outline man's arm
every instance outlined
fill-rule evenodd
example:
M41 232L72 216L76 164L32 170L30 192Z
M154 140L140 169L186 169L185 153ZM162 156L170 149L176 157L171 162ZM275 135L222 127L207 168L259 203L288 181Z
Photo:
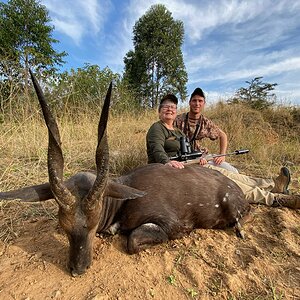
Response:
M228 142L226 133L220 129L218 129L219 139L219 154L226 154ZM213 159L215 163L216 164L218 165L225 161L226 156L221 156L223 157L216 157ZM208 163L207 162L204 155L204 157L200 158L200 165L204 165Z
M219 150L220 154L225 154L227 150L227 148L228 142L226 133L224 131L220 130L219 143ZM218 157L214 158L214 162L217 164L220 164L225 161L225 156L221 156L223 157Z

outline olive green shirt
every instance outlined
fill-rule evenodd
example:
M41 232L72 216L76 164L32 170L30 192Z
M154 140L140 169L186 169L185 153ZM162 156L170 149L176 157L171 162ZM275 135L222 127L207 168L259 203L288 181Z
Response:
M180 137L184 136L181 130L175 128L174 130L170 130L165 127L161 121L158 121L151 126L146 136L147 153L148 157L148 163L160 163L164 164L170 161L169 157L177 155L180 148Z

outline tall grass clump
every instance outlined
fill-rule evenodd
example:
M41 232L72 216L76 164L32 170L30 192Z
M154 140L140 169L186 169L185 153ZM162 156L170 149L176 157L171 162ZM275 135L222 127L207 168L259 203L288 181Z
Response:
M300 132L300 109L288 107L274 107L261 111L255 110L241 104L229 105L221 102L209 107L204 114L209 117L225 131L228 136L229 152L236 149L245 148L250 150L249 155L231 157L227 159L237 166L242 165L248 169L262 175L268 173L273 173L279 166L284 165L292 166L297 170L300 163L300 156L299 152L300 142L299 136ZM219 143L212 142L208 142L210 149L215 150Z
M229 152L242 148L251 150L248 155L230 157L226 159L241 170L254 175L268 176L274 174L281 165L290 165L297 173L300 160L299 150L300 146L299 135L299 109L286 107L275 108L262 112L240 105L229 105L221 102L206 108L205 115L210 118L228 134ZM47 131L38 106L38 102L35 96L28 102L20 102L17 106L11 105L14 109L1 114L0 143L0 171L1 189L8 189L16 185L20 186L47 180L47 169L46 165L48 136ZM95 170L95 150L97 142L97 127L101 110L100 105L87 109L84 105L73 107L55 105L52 102L51 107L56 116L60 130L65 161L65 167L64 172L67 177L81 170ZM112 106L108 126L108 137L110 152L110 171L113 176L122 174L133 168L147 163L145 136L147 131L153 122L158 120L157 111L149 110L119 111ZM218 142L205 141L204 146L208 147L211 153L218 152Z
M12 110L7 110L2 115L2 121L0 131L0 172L1 190L9 189L16 185L26 185L47 180L47 155L48 133L36 99L31 99L32 108L25 102ZM62 107L49 104L55 115L60 131L65 162L64 173L68 176L82 170L95 170L95 151L97 143L97 130L101 109L100 105L88 110L84 106L78 107ZM145 147L145 136L150 124L156 120L157 115L153 111L133 112L125 111L121 113L112 107L108 125L108 137L110 152L110 171L112 175L118 175L147 162Z

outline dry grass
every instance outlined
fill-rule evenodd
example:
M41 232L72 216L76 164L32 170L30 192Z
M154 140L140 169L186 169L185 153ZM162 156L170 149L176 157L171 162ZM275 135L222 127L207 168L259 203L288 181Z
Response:
M218 124L228 133L229 147L228 152L243 148L250 149L250 154L239 156L230 157L226 159L245 173L261 176L271 176L277 173L280 166L288 165L299 181L300 150L300 122L291 123L291 110L282 108L267 114L267 118L262 113L239 106L229 106L222 103L206 110L205 114ZM0 176L1 190L5 190L47 180L46 163L48 137L46 128L37 108L29 109L21 109L15 112L15 115L4 116L0 129ZM147 161L146 154L145 135L150 125L157 120L157 111L145 111L137 114L125 112L121 114L112 114L109 121L108 130L110 153L110 171L112 175L119 175ZM86 111L78 109L77 114L65 112L60 112L58 123L60 128L65 164L65 173L67 177L81 170L94 170L94 157L97 135L97 127L100 110L87 113ZM205 145L213 152L218 150L218 142L205 141Z
M288 165L299 181L300 150L300 130L300 121L291 129L291 114L289 109L280 108L278 111L274 111L272 117L268 112L268 119L272 122L267 122L265 116L259 112L240 106L229 106L221 103L209 109L204 113L228 133L229 147L228 152L243 148L250 149L250 153L246 155L230 157L226 159L244 172L260 176L271 176L278 172L279 166ZM48 137L47 130L42 119L38 108L34 106L31 110L22 108L14 114L4 115L0 130L0 182L1 190L7 190L19 186L23 186L47 180L46 162ZM108 127L108 134L110 153L110 171L112 175L119 175L139 165L147 163L145 136L151 124L157 120L157 111L145 111L137 114L126 112L119 114L113 113L110 117ZM87 113L84 109L80 109L74 115L74 108L71 113L67 111L61 113L58 122L60 128L65 164L64 172L66 177L82 170L95 170L94 159L97 135L97 126L99 118L100 110ZM208 141L204 143L212 152L217 151L219 143Z
M274 212L257 207L253 223L248 229L249 240L241 243L236 241L231 245L232 238L227 232L198 230L189 237L157 247L154 253L146 252L138 256L137 260L156 259L160 258L169 259L171 266L168 270L165 285L170 285L173 290L186 295L186 299L247 299L298 299L285 296L297 294L296 288L299 277L299 249L300 227L295 225L299 219L298 211L289 214ZM208 108L205 114L210 117L228 133L229 141L229 152L241 148L250 149L250 153L243 156L231 157L227 160L239 168L242 172L259 176L271 176L277 173L281 165L289 165L293 178L291 191L300 193L300 142L297 122L291 123L291 115L289 110L281 108L265 115L249 109L218 104L212 108ZM0 125L0 191L3 191L47 181L46 161L47 153L47 132L38 109L24 109L14 115L4 116ZM136 114L125 112L121 114L111 114L108 127L108 133L110 153L110 171L112 176L119 175L139 165L147 163L146 154L145 135L150 125L157 120L157 114L154 110ZM76 115L61 112L58 121L61 133L65 163L64 173L66 177L82 170L95 170L94 160L99 112L87 113L79 109ZM0 240L7 246L22 235L23 225L43 219L52 220L57 217L57 206L53 200L46 203L28 204L0 202ZM208 141L206 145L214 152L217 148L217 143ZM149 285L150 294L160 293ZM114 250L116 258L120 255L120 251ZM148 269L149 275L154 270ZM165 286L162 290L171 288Z

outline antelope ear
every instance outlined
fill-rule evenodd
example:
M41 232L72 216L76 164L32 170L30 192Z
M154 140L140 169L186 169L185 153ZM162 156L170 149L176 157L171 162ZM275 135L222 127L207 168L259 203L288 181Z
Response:
M30 186L10 191L4 192L0 192L0 200L19 200L22 202L32 202L45 201L50 199L54 199L54 197L51 191L49 183L45 183L38 185Z
M115 199L116 200L121 200L134 199L145 196L146 192L137 189L109 180L105 191L104 196L107 196Z

